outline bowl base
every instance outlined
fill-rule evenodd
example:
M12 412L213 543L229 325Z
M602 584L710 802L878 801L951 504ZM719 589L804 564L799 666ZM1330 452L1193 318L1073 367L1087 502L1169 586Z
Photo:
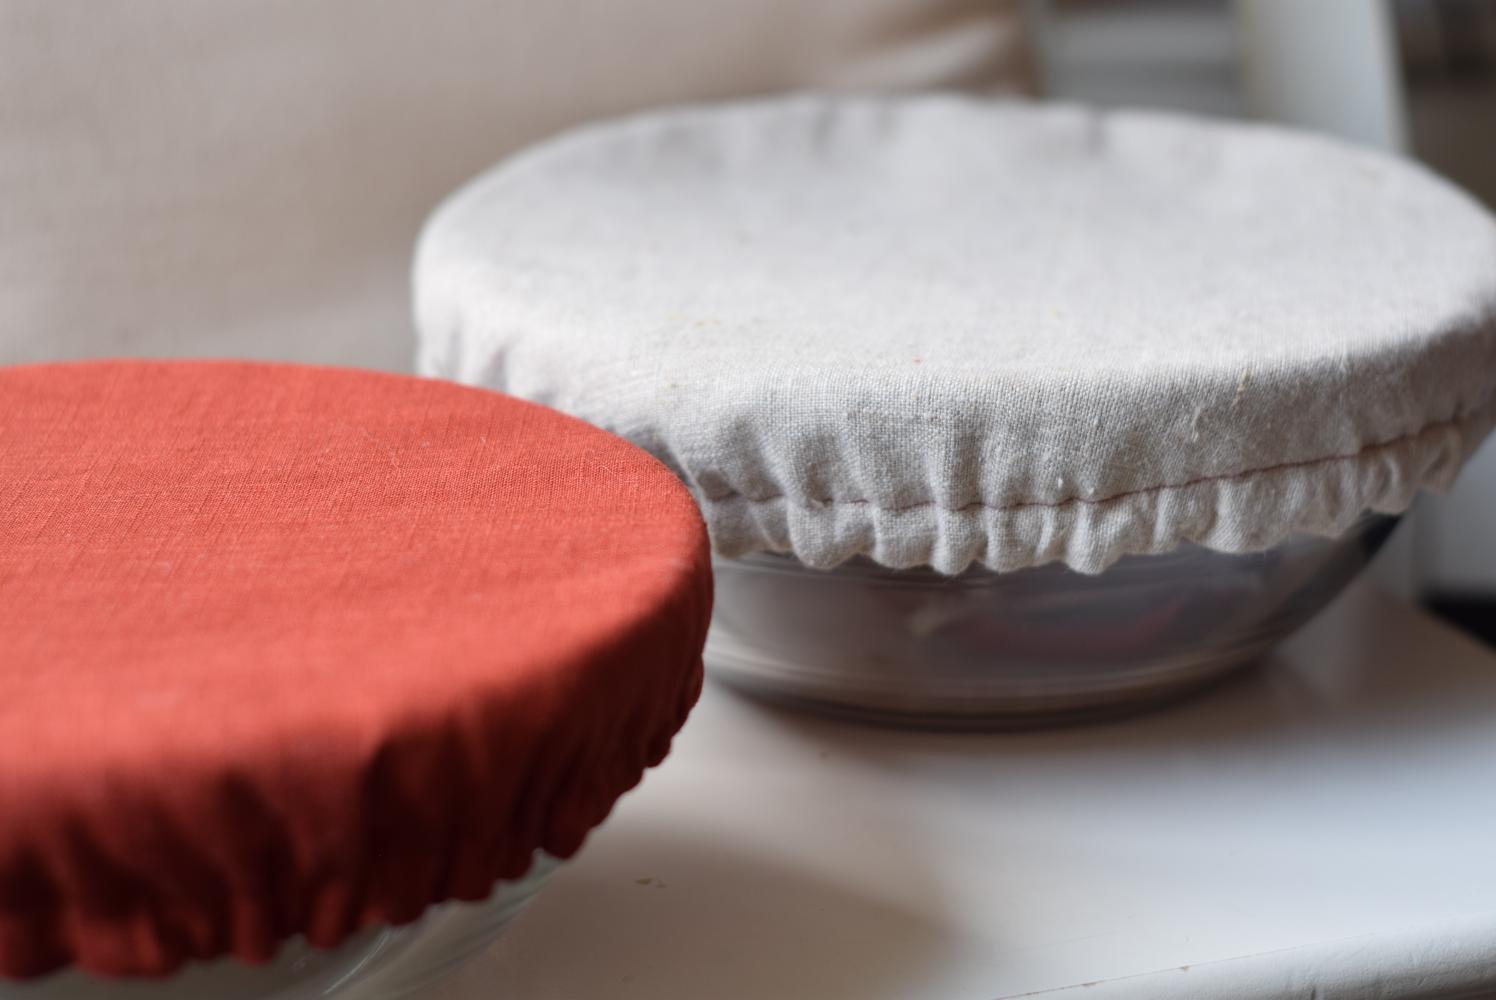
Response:
M861 698L844 690L825 692L778 683L766 683L754 675L723 667L708 657L706 665L708 678L737 694L769 705L857 723L922 731L977 732L1021 731L1112 722L1183 703L1260 666L1262 657L1252 657L1238 662L1213 664L1211 669L1144 689L1133 688L1051 698L965 699L958 703L910 695L899 697Z

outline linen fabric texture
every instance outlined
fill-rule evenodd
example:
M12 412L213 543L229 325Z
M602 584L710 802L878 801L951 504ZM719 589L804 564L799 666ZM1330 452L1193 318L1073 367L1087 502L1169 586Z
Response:
M34 976L70 964L101 975L163 975L190 958L267 959L292 934L329 947L362 926L410 921L437 900L486 898L496 880L523 875L536 849L567 858L648 766L660 761L696 697L712 592L706 534L688 492L655 460L614 436L533 404L446 383L333 369L216 362L129 362L0 368L0 825L0 977Z
M1187 541L1230 553L1268 549L1296 531L1335 536L1366 510L1401 512L1421 488L1446 488L1496 418L1496 222L1468 196L1412 163L1291 131L1160 114L953 97L796 97L668 110L575 130L502 164L453 195L431 218L420 242L415 269L420 370L537 399L633 439L669 464L697 494L718 553L785 552L816 568L864 555L895 569L924 564L954 574L977 562L1002 572L1054 561L1094 573L1126 555L1166 552Z

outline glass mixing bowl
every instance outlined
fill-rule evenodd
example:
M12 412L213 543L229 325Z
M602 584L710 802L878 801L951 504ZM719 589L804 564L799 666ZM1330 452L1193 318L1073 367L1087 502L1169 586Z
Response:
M299 939L286 942L271 963L251 965L228 959L191 965L164 980L99 979L73 969L31 981L0 981L0 1000L310 1000L329 996L354 1000L396 1000L413 996L482 950L523 909L548 880L559 862L538 853L529 871L522 879L499 883L488 900L477 903L448 903L431 909L417 921L400 927L370 928L331 950L314 949Z
M1338 539L1300 535L1269 551L1234 556L1187 544L1170 554L1126 557L1098 576L1081 574L1057 564L1002 574L979 568L948 577L927 569L891 570L861 559L829 571L809 569L790 557L764 554L716 562L716 608L706 651L707 668L716 677L750 693L817 709L904 724L978 727L1032 724L1116 714L1179 696L1252 662L1318 612L1366 565L1396 524L1396 517L1366 514Z

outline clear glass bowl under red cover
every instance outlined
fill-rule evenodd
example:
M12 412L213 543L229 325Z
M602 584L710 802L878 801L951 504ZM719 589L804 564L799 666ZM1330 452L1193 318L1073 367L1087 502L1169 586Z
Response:
M489 899L475 903L451 902L434 907L418 920L405 926L372 928L350 938L336 949L316 950L300 939L286 942L271 962L252 966L230 959L191 965L167 979L102 979L72 970L37 979L14 982L0 979L0 1000L310 1000L327 997L351 1000L402 1000L416 996L485 948L546 884L559 863L545 854L537 854L529 872L520 879L498 883Z

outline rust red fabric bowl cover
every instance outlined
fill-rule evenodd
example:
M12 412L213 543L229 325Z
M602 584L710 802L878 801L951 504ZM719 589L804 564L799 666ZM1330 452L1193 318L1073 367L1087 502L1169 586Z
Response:
M539 406L447 383L344 370L223 362L108 362L0 368L0 975L28 977L70 964L104 975L162 975L189 958L265 959L291 934L328 947L364 924L410 921L436 900L485 898L496 879L520 876L538 847L564 858L666 751L698 693L711 586L704 526L688 494L662 465L622 440Z

